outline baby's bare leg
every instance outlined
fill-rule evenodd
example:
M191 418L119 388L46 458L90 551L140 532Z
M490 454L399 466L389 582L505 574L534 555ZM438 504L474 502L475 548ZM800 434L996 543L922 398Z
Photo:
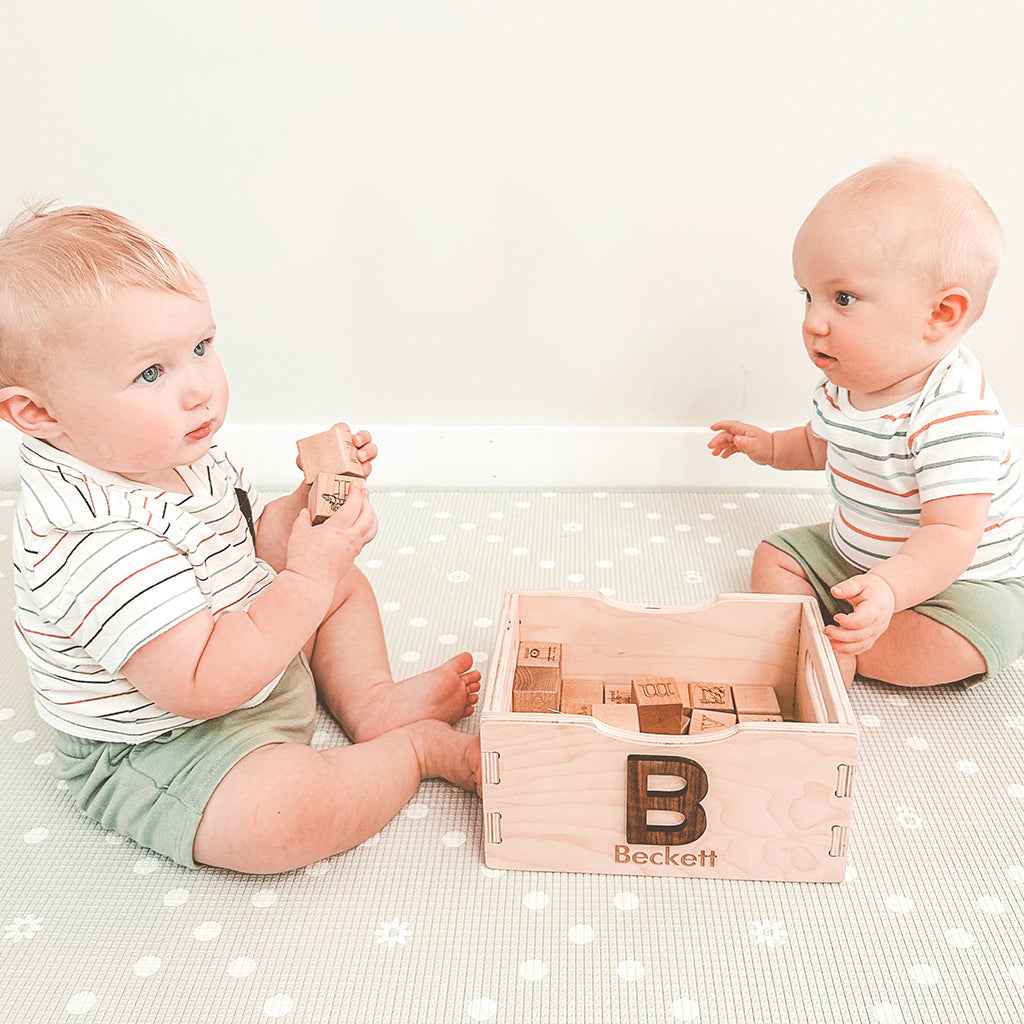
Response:
M336 604L307 650L320 698L352 739L359 742L426 718L454 724L471 713L480 693L480 673L472 668L472 657L466 651L435 668L397 683L392 679L377 603L370 584L358 570L352 570L340 586Z
M912 609L895 614L888 628L870 649L857 657L857 672L864 677L907 687L927 686L960 681L987 672L987 665L979 650L965 638L948 627Z
M808 581L803 568L795 558L770 544L763 542L756 548L751 574L751 588L756 593L796 595L816 597L814 589ZM850 689L857 670L857 656L836 654L837 664L846 689Z
M221 781L207 805L194 841L193 856L200 863L252 874L275 873L294 870L356 846L380 830L411 799L423 778L440 777L479 795L480 751L478 738L461 733L438 721L423 721L393 731L361 744L318 751L301 744L273 744L257 749L242 759Z

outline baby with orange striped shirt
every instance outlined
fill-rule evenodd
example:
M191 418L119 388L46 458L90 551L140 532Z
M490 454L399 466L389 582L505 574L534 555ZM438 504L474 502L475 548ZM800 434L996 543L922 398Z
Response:
M1009 441L1007 421L973 354L962 345L963 334L982 313L1001 258L1002 234L997 218L972 184L958 170L931 160L896 158L861 170L826 192L801 226L793 247L794 274L806 300L802 337L809 357L824 375L814 394L812 418L803 426L772 432L730 419L712 425L711 453L726 458L739 452L758 464L793 470L824 470L835 502L831 523L774 533L757 548L751 572L755 592L811 595L818 599L844 681L848 687L857 675L908 687L984 679L1024 654L1024 482L1020 458Z

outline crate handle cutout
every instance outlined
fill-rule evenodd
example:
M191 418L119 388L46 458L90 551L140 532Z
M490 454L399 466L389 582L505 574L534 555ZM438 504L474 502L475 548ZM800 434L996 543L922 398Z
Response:
M845 859L849 840L850 827L836 825L832 827L832 841L828 856Z
M502 842L501 833L501 812L489 812L484 817L484 839L485 843L499 844Z
M495 785L500 784L500 769L499 765L500 755L498 751L487 751L481 753L481 768L482 780L484 784Z
M848 798L852 796L854 776L856 772L856 765L839 764L837 771L837 786L835 792L836 796L842 798Z

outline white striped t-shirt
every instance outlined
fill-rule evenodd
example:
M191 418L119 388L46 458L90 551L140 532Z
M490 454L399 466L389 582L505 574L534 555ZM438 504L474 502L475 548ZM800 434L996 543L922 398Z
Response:
M228 611L245 609L274 578L273 569L258 559L234 489L240 487L247 491L255 519L262 513L263 502L219 446L192 465L177 469L192 494L161 492L93 468L37 439L25 438L21 448L21 495L14 526L15 625L18 643L26 657L39 715L56 729L90 739L136 743L196 722L164 711L135 690L119 670L148 641L207 607L215 618ZM277 684L274 679L244 706L261 703Z
M827 476L835 501L830 530L833 543L844 558L865 570L892 556L919 525L922 504L933 499L970 494L992 495L988 523L972 562L960 579L997 580L1024 576L1024 490L1020 457L1008 440L1008 426L995 395L988 386L977 359L961 345L935 368L920 394L885 408L860 411L851 405L847 391L824 380L815 391L812 430L827 443Z

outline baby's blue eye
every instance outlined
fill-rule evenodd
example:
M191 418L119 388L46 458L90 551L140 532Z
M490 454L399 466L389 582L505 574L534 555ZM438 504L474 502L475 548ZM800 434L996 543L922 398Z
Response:
M836 294L836 304L842 307L847 307L852 305L857 301L855 297L848 293L841 291Z
M152 365L142 372L136 379L137 382L152 383L159 379L161 372L160 368L156 365Z
M201 357L205 355L207 346L209 343L208 339L197 343L194 349L194 355Z

